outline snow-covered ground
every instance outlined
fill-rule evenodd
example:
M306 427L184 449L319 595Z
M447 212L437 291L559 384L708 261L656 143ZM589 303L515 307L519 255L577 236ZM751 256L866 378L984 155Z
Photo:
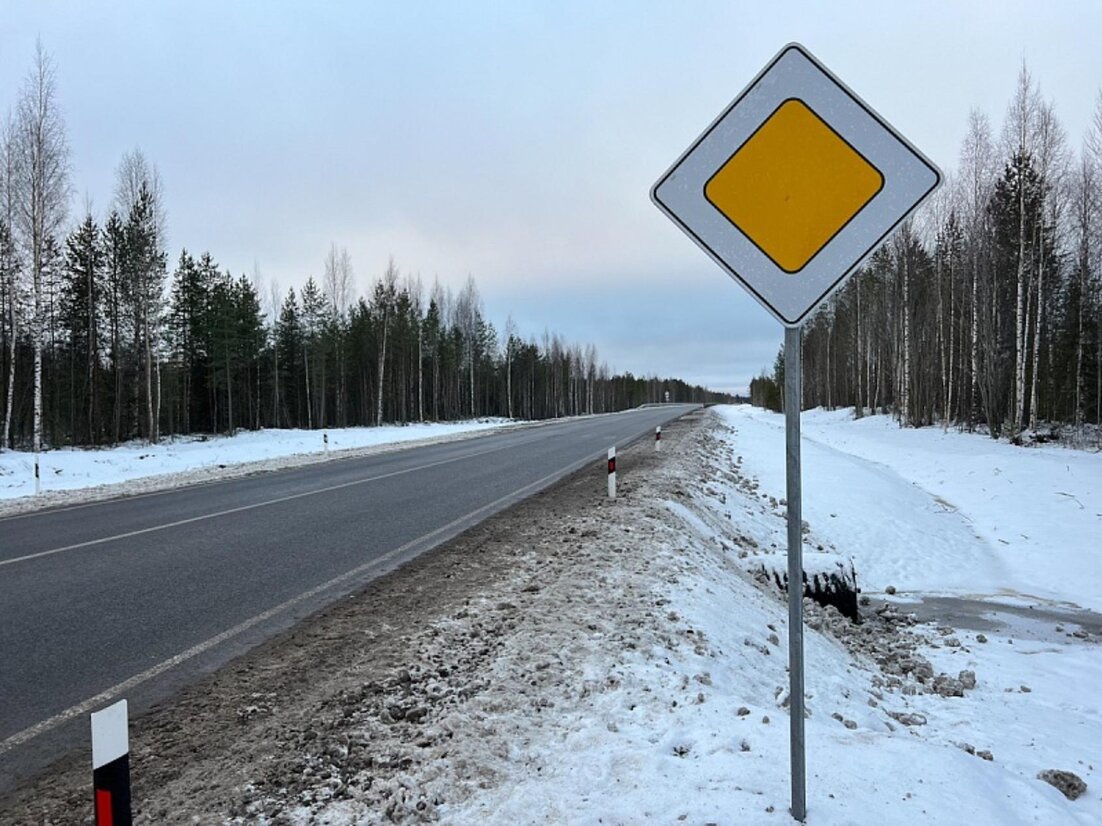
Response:
M389 585L412 617L400 636L378 615L304 633L348 646L339 668L310 670L311 700L289 692L241 696L234 749L205 753L200 736L161 788L144 790L143 811L190 811L198 789L234 787L207 822L333 824L445 822L451 824L756 824L789 823L787 611L782 593L755 570L784 565L783 419L749 407L727 407L665 428L661 455L643 441L623 450L618 499L604 499L603 468L576 476L521 507L526 517L472 528L472 540L426 560L406 594L400 575ZM1014 448L980 436L899 429L887 420L813 411L804 415L805 549L825 569L852 558L859 582L873 597L858 625L805 601L808 824L1102 824L1102 616L1075 607L1100 608L1098 549L1102 508L1102 455L1055 448ZM1075 801L1037 777L1048 769L1072 772L1088 786ZM159 760L159 751L138 739L138 762ZM450 609L410 595L436 588ZM259 662L248 673L278 673L279 664ZM469 569L471 578L456 586L452 571Z
M812 410L802 415L803 513L818 538L852 555L867 590L882 591L892 585L902 594L931 593L1063 602L1102 611L1102 455L1056 446L1021 448L981 436L931 428L902 430L886 415L853 420L853 410ZM755 407L721 407L720 414L735 431L733 441L745 472L757 478L764 492L784 497L783 417Z
M49 502L51 493L99 488L142 480L162 487L225 475L223 471L244 467L253 470L284 466L310 460L363 451L411 441L436 441L512 424L508 419L484 419L459 422L321 430L273 429L240 432L234 436L186 437L167 439L156 445L137 441L102 449L57 449L39 454L42 497ZM17 451L0 451L0 501L34 496L34 454ZM112 488L114 493L132 492L136 490Z
M296 824L439 820L449 823L789 823L786 606L776 588L746 572L784 551L782 418L755 409L719 408L699 429L668 439L666 458L643 479L626 475L616 504L565 515L537 544L515 548L512 583L468 600L468 608L429 627L411 643L408 669L386 687L389 699L372 706L358 701L334 714L334 730L309 745L308 771L327 780L303 793L289 813ZM1072 621L1030 616L1028 592L1062 604L1098 606L1097 564L1102 457L1057 449L1022 450L975 437L898 430L882 419L849 422L844 415L812 412L805 417L807 548L855 559L858 576L878 589L895 582L914 601L927 594L1008 594L1023 613L983 625L917 621L907 601L867 605L862 626L809 604L806 636L808 824L1014 823L1101 823L1102 656L1095 613L1088 632ZM330 746L359 738L396 750L389 763L408 766L395 775L349 769ZM1074 802L1038 778L1039 771L1073 771L1089 788ZM374 716L390 704L418 708L415 725ZM458 686L445 677L489 651L493 659Z

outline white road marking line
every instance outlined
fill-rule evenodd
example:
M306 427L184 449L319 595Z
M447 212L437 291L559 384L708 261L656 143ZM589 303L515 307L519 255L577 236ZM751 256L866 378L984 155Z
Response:
M537 426L541 423L509 424L500 430L494 429L461 432L435 440L433 436L427 439L343 448L327 458L322 453L299 453L241 462L233 462L225 467L232 469L297 457L307 457L308 461L279 468L248 471L237 476L199 480L172 487L136 493L110 493L103 498L67 505L51 506L0 516L0 523L43 516L130 501L219 485L231 484L245 480L286 472L311 469L323 465L367 459L427 447L436 447L468 441L502 432L514 432ZM106 485L110 487L159 478L156 474L152 476L139 476ZM62 494L75 493L89 488L70 488L46 492ZM212 469L210 465L185 469L177 473L190 473ZM360 450L364 452L342 455L346 452Z
M68 551L76 550L206 520L320 494L381 480L409 473L480 456L507 449L511 446L502 446L488 450L456 457L414 467L318 489L289 495L220 511L200 515L172 522L38 552L0 561L0 567L45 557Z
M166 495L188 489L194 489L240 480L247 477L243 476L227 479L200 480L194 483L177 487L130 494L120 494L99 499L70 505L51 507L47 506L38 510L30 510L11 514L0 518L0 524L20 520L62 513L99 506L119 503L121 501L135 500ZM73 491L78 492L89 488L73 488L61 491L50 491L46 493L67 493ZM136 477L138 481L144 477Z
M105 498L68 505L52 506L0 516L0 523L114 504L219 485L230 484L267 475L308 469L329 463L353 461L427 447L436 447L488 437L556 426L569 427L573 422L562 418L543 421L519 422L496 429L464 432L435 441L430 439L426 444L418 444L421 440L364 446L365 453L349 455L337 455L327 459L320 454L295 454L271 457L257 462L266 462L294 456L311 456L318 460L271 470L265 469L236 476L196 481L173 487L131 494L123 493L109 494ZM587 420L595 418L619 416L640 412L635 409L601 414L585 414L567 418L574 420ZM155 477L134 477L114 484L122 485ZM72 488L47 493L71 493L86 489ZM185 473L200 471L205 467L196 467L180 472ZM230 467L240 467L251 462L230 464ZM527 440L512 445L520 446L535 440ZM349 451L362 449L354 447L342 449ZM382 446L383 450L372 450Z
M42 734L76 717L87 713L129 690L187 661L269 619L306 601L327 590L383 564L426 542L431 542L434 538L447 536L449 532L461 527L480 515L567 474L593 460L588 457L501 497L401 546L242 622L237 625L103 691L49 718L20 731L0 742L0 756Z

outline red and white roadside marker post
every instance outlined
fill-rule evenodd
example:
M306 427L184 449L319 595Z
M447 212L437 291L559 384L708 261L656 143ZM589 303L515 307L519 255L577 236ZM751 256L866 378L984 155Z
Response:
M608 499L616 499L616 449L615 446L608 448Z
M661 439L662 437L661 426L657 426L655 433L655 448L656 452L661 452L662 444Z
M128 733L128 708L126 700L121 700L111 706L91 714L92 752L95 826L128 826L132 823Z

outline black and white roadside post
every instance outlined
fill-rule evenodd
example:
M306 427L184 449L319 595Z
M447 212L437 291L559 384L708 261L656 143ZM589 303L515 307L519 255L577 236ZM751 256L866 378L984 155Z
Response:
M324 452L327 456L329 452L329 438L327 433L323 433L323 438Z
M128 826L132 823L128 733L128 708L126 700L120 700L111 706L91 714L92 752L95 826Z
M608 499L616 499L616 448L614 446L609 448L607 457L608 479Z
M931 162L802 46L794 43L784 47L656 183L651 192L652 202L784 325L790 701L791 813L800 822L806 818L804 707L802 520L800 451L801 331L807 320L855 270L941 183L941 173Z
M34 455L34 478L35 490L34 492L36 496L40 494L40 462L39 455L36 451Z
M662 445L661 438L662 435L661 426L657 426L655 432L655 448L656 452L661 452Z

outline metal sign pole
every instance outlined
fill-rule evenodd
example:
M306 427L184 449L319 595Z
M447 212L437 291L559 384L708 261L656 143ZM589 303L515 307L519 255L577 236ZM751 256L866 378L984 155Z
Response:
M803 596L801 471L800 458L801 360L801 327L785 327L785 393L787 510L790 692L789 696L792 817L801 822L805 821L806 813L803 624L802 600Z

